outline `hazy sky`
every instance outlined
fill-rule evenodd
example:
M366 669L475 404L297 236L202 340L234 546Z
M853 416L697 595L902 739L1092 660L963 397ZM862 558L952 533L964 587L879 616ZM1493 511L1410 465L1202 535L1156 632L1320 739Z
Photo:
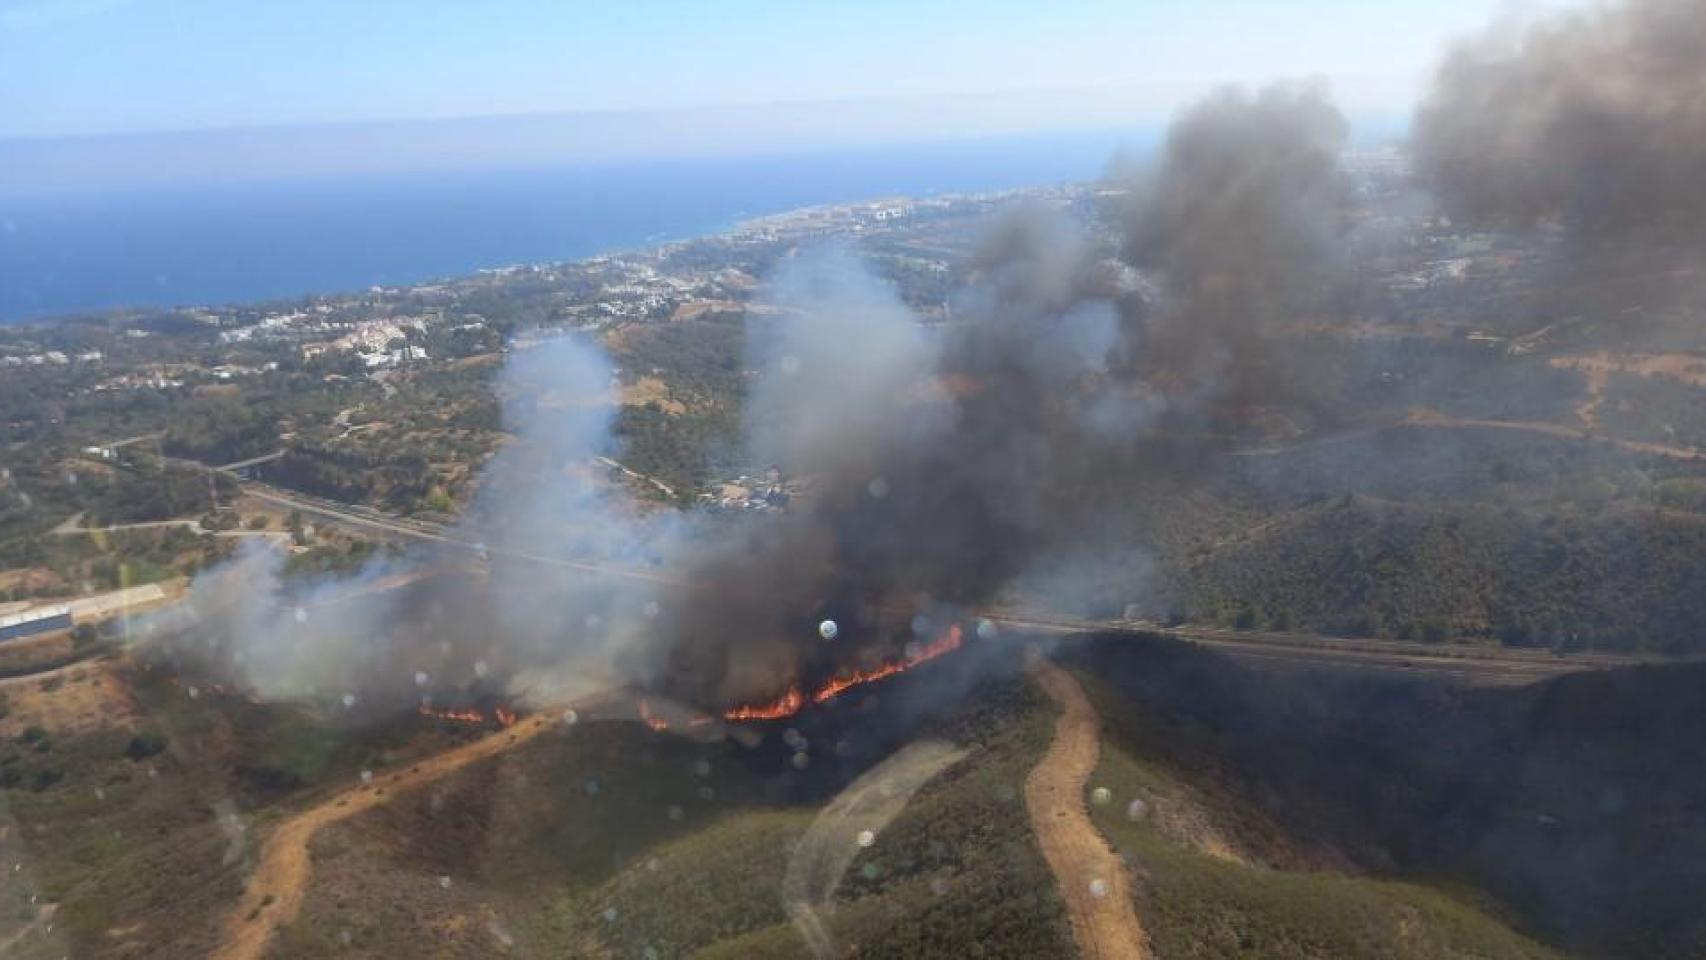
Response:
M1480 25L1510 5L1493 0L1052 0L1041 2L930 0L340 0L0 0L0 137L34 137L404 118L930 96L1020 90L1080 90L1079 96L1160 114L1217 82L1321 74L1350 112L1398 115L1408 108L1445 39ZM1015 103L1005 124L1015 130L1059 125L1056 108L1035 101Z

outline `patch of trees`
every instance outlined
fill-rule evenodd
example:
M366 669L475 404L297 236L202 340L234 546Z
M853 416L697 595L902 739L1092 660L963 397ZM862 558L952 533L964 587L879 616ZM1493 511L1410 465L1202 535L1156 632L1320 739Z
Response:
M216 481L210 482L207 471L169 464L150 457L136 457L125 468L114 469L88 505L88 522L94 525L104 525L155 521L197 516L211 512ZM93 479L80 482L87 484L98 484Z
M1609 374L1604 402L1596 410L1599 420L1608 430L1619 437L1687 447L1706 448L1706 389L1659 377L1645 377L1624 373Z
M397 510L412 510L433 489L434 481L428 460L418 452L406 451L384 452L304 443L293 448L269 466L268 477L275 483L315 495L352 503L375 503Z
M1224 546L1170 573L1192 620L1219 620L1234 625L1430 641L1458 639L1522 646L1680 652L1706 648L1699 626L1706 618L1706 521L1632 509L1601 516L1541 516L1479 508L1419 508L1352 499L1298 511L1258 537Z
M1087 677L1109 738L1136 756L1161 757L1222 789L1231 785L1298 836L1349 855L1376 872L1468 879L1514 908L1538 931L1578 955L1656 958L1696 957L1706 936L1698 905L1706 895L1706 836L1697 813L1706 802L1706 743L1697 733L1706 722L1706 665L1686 664L1576 674L1522 688L1467 689L1437 682L1338 672L1290 673L1248 669L1212 652L1165 640L1143 643L1124 637L1105 642L1091 637L1067 645L1065 657Z
M695 320L664 324L637 325L624 328L623 335L612 347L613 358L632 376L657 375L670 385L672 392L685 394L707 403L738 402L745 389L743 372L746 338L745 324L738 319Z
M275 412L232 398L203 398L184 405L175 413L162 441L162 448L171 455L214 464L233 462L271 453L279 446L279 421Z

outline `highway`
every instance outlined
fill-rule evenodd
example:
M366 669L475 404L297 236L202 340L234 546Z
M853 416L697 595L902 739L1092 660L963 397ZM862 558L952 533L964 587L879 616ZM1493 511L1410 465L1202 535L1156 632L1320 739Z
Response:
M1591 653L1554 654L1548 651L1330 637L1324 635L1229 629L1204 625L1165 626L1154 622L1125 620L1093 621L1030 615L997 615L988 618L995 622L1038 633L1064 635L1092 632L1122 632L1164 636L1216 651L1252 665L1335 668L1400 675L1418 675L1482 685L1522 685L1569 673L1677 661L1663 658Z
M1554 654L1550 651L1348 638L1303 633L1228 629L1203 625L1170 626L1142 620L1086 620L1028 611L988 610L980 614L1000 626L1042 634L1065 635L1092 632L1120 632L1165 636L1208 648L1253 665L1344 668L1400 675L1421 675L1485 685L1520 685L1574 672L1672 661L1661 658L1595 653ZM596 575L680 587L681 581L657 571L544 555L481 544L458 536L452 528L424 521L394 517L365 508L352 507L247 481L244 490L257 499L336 522L497 556L553 565Z

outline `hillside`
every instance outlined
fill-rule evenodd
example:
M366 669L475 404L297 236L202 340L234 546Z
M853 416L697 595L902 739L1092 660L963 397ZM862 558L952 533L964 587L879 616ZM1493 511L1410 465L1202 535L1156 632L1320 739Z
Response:
M796 957L808 952L789 911L788 881L816 821L858 775L919 736L943 737L963 750L854 851L819 916L839 955L921 958L972 945L983 956L1071 956L1055 880L1041 860L1021 800L1021 785L1051 736L1053 705L1010 664L965 659L923 669L828 709L800 715L791 727L761 725L734 739L682 737L629 722L601 721L566 727L320 833L311 844L313 881L300 918L281 932L273 957L389 956L431 949L434 955L475 957L504 952L624 957ZM1299 838L1231 786L1206 793L1193 784L1207 758L1162 755L1137 747L1125 713L1117 713L1087 797L1095 822L1137 873L1136 904L1160 955L1385 956L1395 930L1407 945L1396 956L1548 957L1550 952L1509 929L1470 900L1426 886L1372 877L1329 844Z
M1112 642L1072 641L1064 659L1092 677L1093 698L1109 718L1110 738L1138 770L1158 765L1223 807L1228 796L1263 827L1227 826L1226 835L1260 853L1271 829L1303 848L1335 850L1362 871L1383 878L1431 878L1460 900L1478 890L1518 927L1573 954L1597 957L1695 957L1705 935L1696 906L1706 885L1706 853L1693 826L1706 795L1706 756L1695 733L1706 717L1698 691L1706 670L1700 666L1648 667L1583 674L1512 689L1471 689L1347 673L1250 671L1207 652L1171 643ZM1435 900L1435 907L1462 921L1461 907Z
M1189 617L1246 625L1439 642L1449 639L1522 646L1680 652L1700 649L1699 623L1706 622L1706 598L1689 585L1706 582L1706 516L1651 507L1612 508L1601 513L1536 516L1475 504L1410 504L1348 496L1286 512L1251 534L1206 551L1169 572Z

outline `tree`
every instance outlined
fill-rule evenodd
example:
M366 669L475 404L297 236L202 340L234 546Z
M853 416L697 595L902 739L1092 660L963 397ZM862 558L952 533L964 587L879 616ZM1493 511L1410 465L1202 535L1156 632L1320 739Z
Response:
M166 747L166 740L160 733L151 731L143 731L132 737L125 750L125 756L133 761L139 761L156 755L164 751Z
M293 509L287 517L287 528L296 546L307 546L307 536L302 516L300 510Z

